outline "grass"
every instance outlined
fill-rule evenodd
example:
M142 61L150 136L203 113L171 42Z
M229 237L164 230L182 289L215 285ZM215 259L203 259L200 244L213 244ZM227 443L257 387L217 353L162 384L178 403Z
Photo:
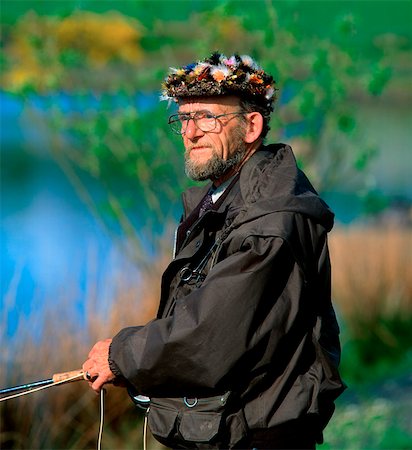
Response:
M386 228L351 229L332 232L330 243L333 271L333 293L342 328L343 359L342 373L350 388L338 399L336 412L325 432L325 442L320 449L412 449L412 424L409 418L412 407L412 381L409 376L412 359L411 345L412 315L412 235L410 230ZM0 386L7 386L49 377L52 373L79 368L92 344L98 340L111 336L125 326L144 323L154 316L158 304L161 274L170 257L169 245L165 245L160 255L143 269L127 270L116 261L110 263L103 283L95 275L99 258L91 258L90 271L83 297L85 304L85 322L80 324L74 320L73 310L76 306L73 299L80 296L76 274L71 274L61 291L58 302L50 302L46 313L35 307L36 298L29 318L20 318L18 332L12 337L6 335L8 311L14 308L14 287L10 287L6 311L2 311L0 332L2 341L1 352L2 370L0 374ZM83 382L78 382L0 404L1 423L0 444L1 449L95 449L99 416L98 399ZM103 445L105 449L142 449L142 414L134 408L124 390L109 386L106 401ZM162 447L151 438L149 448L153 450Z
M376 399L372 398L359 404L340 404L333 420L325 431L325 444L320 446L320 450L339 449L353 450L368 449L402 449L407 450L411 448L412 441L411 426L405 419L410 413L411 404L401 404L385 399L378 398Z

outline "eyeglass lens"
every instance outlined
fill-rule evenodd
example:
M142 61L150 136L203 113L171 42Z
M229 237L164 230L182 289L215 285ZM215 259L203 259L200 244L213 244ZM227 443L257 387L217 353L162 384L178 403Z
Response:
M212 131L216 128L217 124L217 119L223 116L235 114L241 114L241 112L235 112L231 113L223 114L216 116L208 112L199 111L192 114L178 114L174 115L169 118L169 123L171 127L173 132L180 134L184 134L186 131L190 120L194 120L193 121L196 127L202 131L207 132Z
M216 117L212 115L203 112L199 112L192 115L176 115L176 118L173 118L170 124L172 127L173 131L184 134L188 126L190 120L193 120L196 127L205 132L211 131L216 128Z

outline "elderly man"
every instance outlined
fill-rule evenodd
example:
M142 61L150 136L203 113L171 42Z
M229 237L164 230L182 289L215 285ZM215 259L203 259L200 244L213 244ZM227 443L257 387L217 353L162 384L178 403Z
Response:
M153 435L162 443L173 448L255 448L259 449L312 448L322 440L322 431L334 411L334 401L344 388L337 371L340 356L339 331L331 301L327 232L333 227L333 214L317 194L304 174L297 167L291 148L285 144L264 145L276 91L274 81L251 57L234 55L229 58L215 52L205 60L171 71L164 84L163 97L178 102L178 112L169 118L171 129L183 137L186 173L194 180L211 180L206 186L191 188L183 195L184 214L176 234L175 255L163 276L159 310L156 318L147 324L123 329L114 338L99 342L92 349L83 367L92 379L91 386L97 393L105 383L121 380L137 393L150 397L148 420Z

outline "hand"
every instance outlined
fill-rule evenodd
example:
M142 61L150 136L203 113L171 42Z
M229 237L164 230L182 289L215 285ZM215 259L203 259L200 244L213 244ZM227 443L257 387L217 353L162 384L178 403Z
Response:
M112 382L116 377L110 369L108 361L109 349L112 339L106 339L98 342L94 345L89 354L87 359L82 366L85 373L88 372L92 378L89 382L89 386L98 394L101 390L104 384Z

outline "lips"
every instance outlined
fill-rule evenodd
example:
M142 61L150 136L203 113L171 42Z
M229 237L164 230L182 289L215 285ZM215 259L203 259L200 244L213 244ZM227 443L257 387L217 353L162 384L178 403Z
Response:
M198 145L190 148L190 149L187 153L187 154L190 159L201 160L206 159L204 158L209 159L211 154L211 147L207 145L203 146Z
M197 150L203 150L208 149L211 147L209 146L195 146L191 147L189 151L192 152L190 151Z

